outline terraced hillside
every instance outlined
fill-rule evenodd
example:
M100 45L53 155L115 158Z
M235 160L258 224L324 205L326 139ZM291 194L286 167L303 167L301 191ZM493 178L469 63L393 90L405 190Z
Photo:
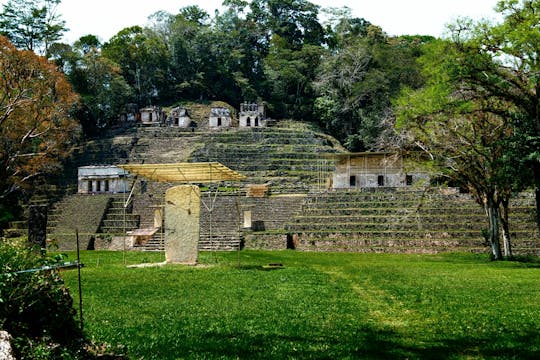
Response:
M306 124L290 121L281 121L271 128L212 130L202 126L195 130L159 127L131 128L102 139L88 142L79 149L64 180L72 186L77 182L76 172L77 166L101 164L191 162L217 161L245 175L247 179L243 182L220 184L224 193L218 195L215 201L215 210L211 215L202 205L200 249L208 250L236 250L243 244L249 248L292 248L315 251L412 252L465 251L487 252L482 230L488 227L481 208L464 194L446 194L432 190L426 191L381 189L356 191L325 191L325 180L334 167L321 157L322 153L340 152L345 151L334 139L318 132ZM95 220L85 232L89 234L102 233L104 237L119 235L135 227L153 227L154 211L162 206L164 190L172 184L143 183L137 179L132 201L133 213L129 224L124 224L120 211L113 201L82 205L78 209L70 207L64 215L58 210L51 215L52 223L76 219L91 211ZM514 202L511 222L514 247L517 253L540 252L540 246L535 232L533 199L525 197ZM271 196L259 199L247 198L245 190L247 184L269 184ZM248 211L253 221L251 229L242 227ZM77 225L69 222L70 229ZM57 233L67 232L58 228Z
M333 165L323 161L320 154L343 151L341 147L333 139L315 131L305 124L288 121L282 121L277 126L269 128L247 129L232 131L220 131L208 133L203 146L192 153L190 160L194 162L217 161L247 176L245 183L253 183L258 184L269 183L272 193L306 193L315 189L323 189L326 176L334 169Z
M284 121L271 128L247 129L211 130L202 126L193 132L189 129L158 127L127 128L102 139L89 141L76 150L73 160L69 165L64 181L68 184L75 185L77 181L77 166L134 163L157 163L211 161L218 161L247 176L246 181L220 185L226 189L225 197L219 196L216 220L220 225L214 232L209 224L209 216L205 215L201 218L201 249L225 249L238 248L241 241L239 226L240 217L235 215L233 221L221 219L229 206L231 190L240 197L245 197L245 185L252 183L268 183L273 194L306 193L324 186L324 179L331 169L320 157L321 153L341 151L341 147L334 139L316 131L306 124L290 121ZM153 210L161 205L165 189L172 185L149 183L142 186L139 178L135 183L135 190L132 201L134 214L129 214L130 222L124 227L119 210L114 207L114 201L109 203L107 211L103 213L101 226L89 232L102 234L107 237L120 235L125 227L130 231L136 223L143 227L150 227L153 222ZM56 218L70 218L71 214L63 214L58 209L52 216ZM274 207L281 208L273 201L269 201ZM272 219L265 219L268 225ZM98 197L107 195L94 195Z
M392 252L434 253L444 251L488 252L483 234L487 226L487 221L482 209L467 194L447 193L432 189L425 191L387 189L385 192L379 189L372 191L346 191L328 192L308 197L300 214L294 217L285 227L282 232L264 232L252 234L245 246L262 247L269 245L285 247L288 239L289 246L301 250L324 251ZM517 254L534 253L540 254L540 242L535 231L534 214L534 201L532 197L522 196L514 200L511 209L511 232L514 249Z

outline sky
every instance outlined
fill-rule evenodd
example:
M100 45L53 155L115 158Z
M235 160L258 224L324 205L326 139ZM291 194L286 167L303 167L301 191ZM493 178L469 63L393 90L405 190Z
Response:
M482 18L498 19L493 9L498 0L311 0L311 2L324 7L339 7L346 6L352 9L353 16L363 18L374 24L380 26L388 35L410 35L419 34L439 37L443 35L446 24L453 21L459 16L466 16L478 20ZM148 16L159 10L164 10L174 14L182 7L195 4L201 7L213 16L215 10L221 8L222 0L96 0L89 1L72 0L62 0L58 9L66 23L66 27L70 29L65 35L64 41L70 43L87 34L97 35L103 43L121 30L127 27L135 25L146 26ZM8 0L0 0L0 4L4 4Z

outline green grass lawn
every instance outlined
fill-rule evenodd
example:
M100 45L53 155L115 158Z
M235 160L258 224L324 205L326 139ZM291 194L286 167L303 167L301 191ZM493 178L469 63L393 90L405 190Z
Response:
M85 266L82 270L85 330L94 341L125 345L132 359L331 359L430 358L437 359L540 358L540 263L490 262L486 256L468 254L412 255L243 251L239 253L201 253L198 267L175 265L150 268L126 268L124 264L163 261L163 254L85 251L80 255ZM76 271L67 271L62 274L78 303ZM284 268L268 270L261 266L280 262ZM75 253L69 253L70 261Z

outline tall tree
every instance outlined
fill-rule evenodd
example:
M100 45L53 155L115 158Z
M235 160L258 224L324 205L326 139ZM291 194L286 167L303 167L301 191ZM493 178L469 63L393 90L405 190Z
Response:
M2 13L0 13L0 33L8 38L16 47L33 51L44 55L48 55L48 49L54 42L59 40L67 29L65 23L57 12L57 8L62 0L9 0L4 4Z
M465 82L473 89L480 89L503 102L510 104L505 110L504 114L513 120L515 131L523 139L527 139L522 145L520 160L525 157L534 175L529 177L531 183L536 189L537 217L538 230L540 235L540 75L540 32L537 27L540 22L540 0L504 0L498 2L496 9L503 17L503 22L493 25L485 21L475 23L464 18L451 27L451 39L458 47L462 55L455 58L455 62L460 66L461 72L454 74L458 80ZM482 61L478 61L479 55L482 55Z
M314 91L312 86L320 60L324 51L325 32L322 26L318 21L319 6L304 0L289 0L285 1L265 0L257 0L250 3L250 13L245 17L258 26L261 36L259 42L259 52L264 58L265 76L267 80L265 84L268 90L269 109L273 116L288 117L308 120L313 118L313 107Z
M103 129L115 124L115 123L125 104L133 100L133 94L132 90L121 75L121 71L119 66L110 60L102 56L96 48L83 53L76 63L72 66L68 76L76 91L80 94L81 100L81 105L77 114L86 135L97 135Z
M511 115L516 110L512 102L503 100L487 88L472 85L460 76L466 71L457 59L467 55L469 62L480 64L491 61L488 55L476 52L463 53L462 45L447 41L437 41L428 47L426 53L421 59L427 82L426 86L419 90L404 92L398 102L398 129L405 132L406 146L415 150L422 150L429 155L427 163L439 173L469 190L479 204L483 206L488 216L489 230L489 240L493 259L501 259L500 230L502 224L505 243L505 255L511 256L510 236L507 216L509 199L516 187L520 185L515 179L522 170L516 165L520 162L516 157L516 133Z
M162 45L154 43L155 37L151 37L148 30L138 26L133 26L122 30L114 36L106 43L102 47L102 55L120 66L125 79L134 91L138 105L148 105L154 103L159 96L159 87L156 83L161 77L163 66L163 62L167 63L167 54Z
M404 85L416 88L422 84L419 68L415 61L420 54L420 47L433 39L429 37L407 37L393 38L386 36L380 27L372 25L361 26L366 23L360 19L342 20L336 23L338 27L333 31L334 47L323 60L319 69L315 85L318 97L315 101L315 111L321 121L323 128L343 142L350 151L374 150L378 147L379 139L387 121L393 117L392 102ZM362 38L353 34L365 34Z
M0 107L0 199L31 184L33 179L43 174L54 171L59 165L59 161L68 154L78 132L78 124L71 115L79 99L76 95L62 73L58 72L56 66L28 50L19 51L6 38L0 36Z

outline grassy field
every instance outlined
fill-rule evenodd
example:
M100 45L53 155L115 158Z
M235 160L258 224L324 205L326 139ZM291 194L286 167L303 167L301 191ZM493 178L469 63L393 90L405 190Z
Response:
M224 253L201 253L199 267L175 265L149 268L126 268L124 264L162 261L162 254L86 251L81 254L86 267L82 269L85 330L96 341L125 345L132 359L373 359L427 359L540 358L540 262L490 262L486 256L467 254L414 255L330 253L305 253L292 251ZM76 271L66 271L63 275L77 302ZM264 269L270 263L284 264L281 269Z

